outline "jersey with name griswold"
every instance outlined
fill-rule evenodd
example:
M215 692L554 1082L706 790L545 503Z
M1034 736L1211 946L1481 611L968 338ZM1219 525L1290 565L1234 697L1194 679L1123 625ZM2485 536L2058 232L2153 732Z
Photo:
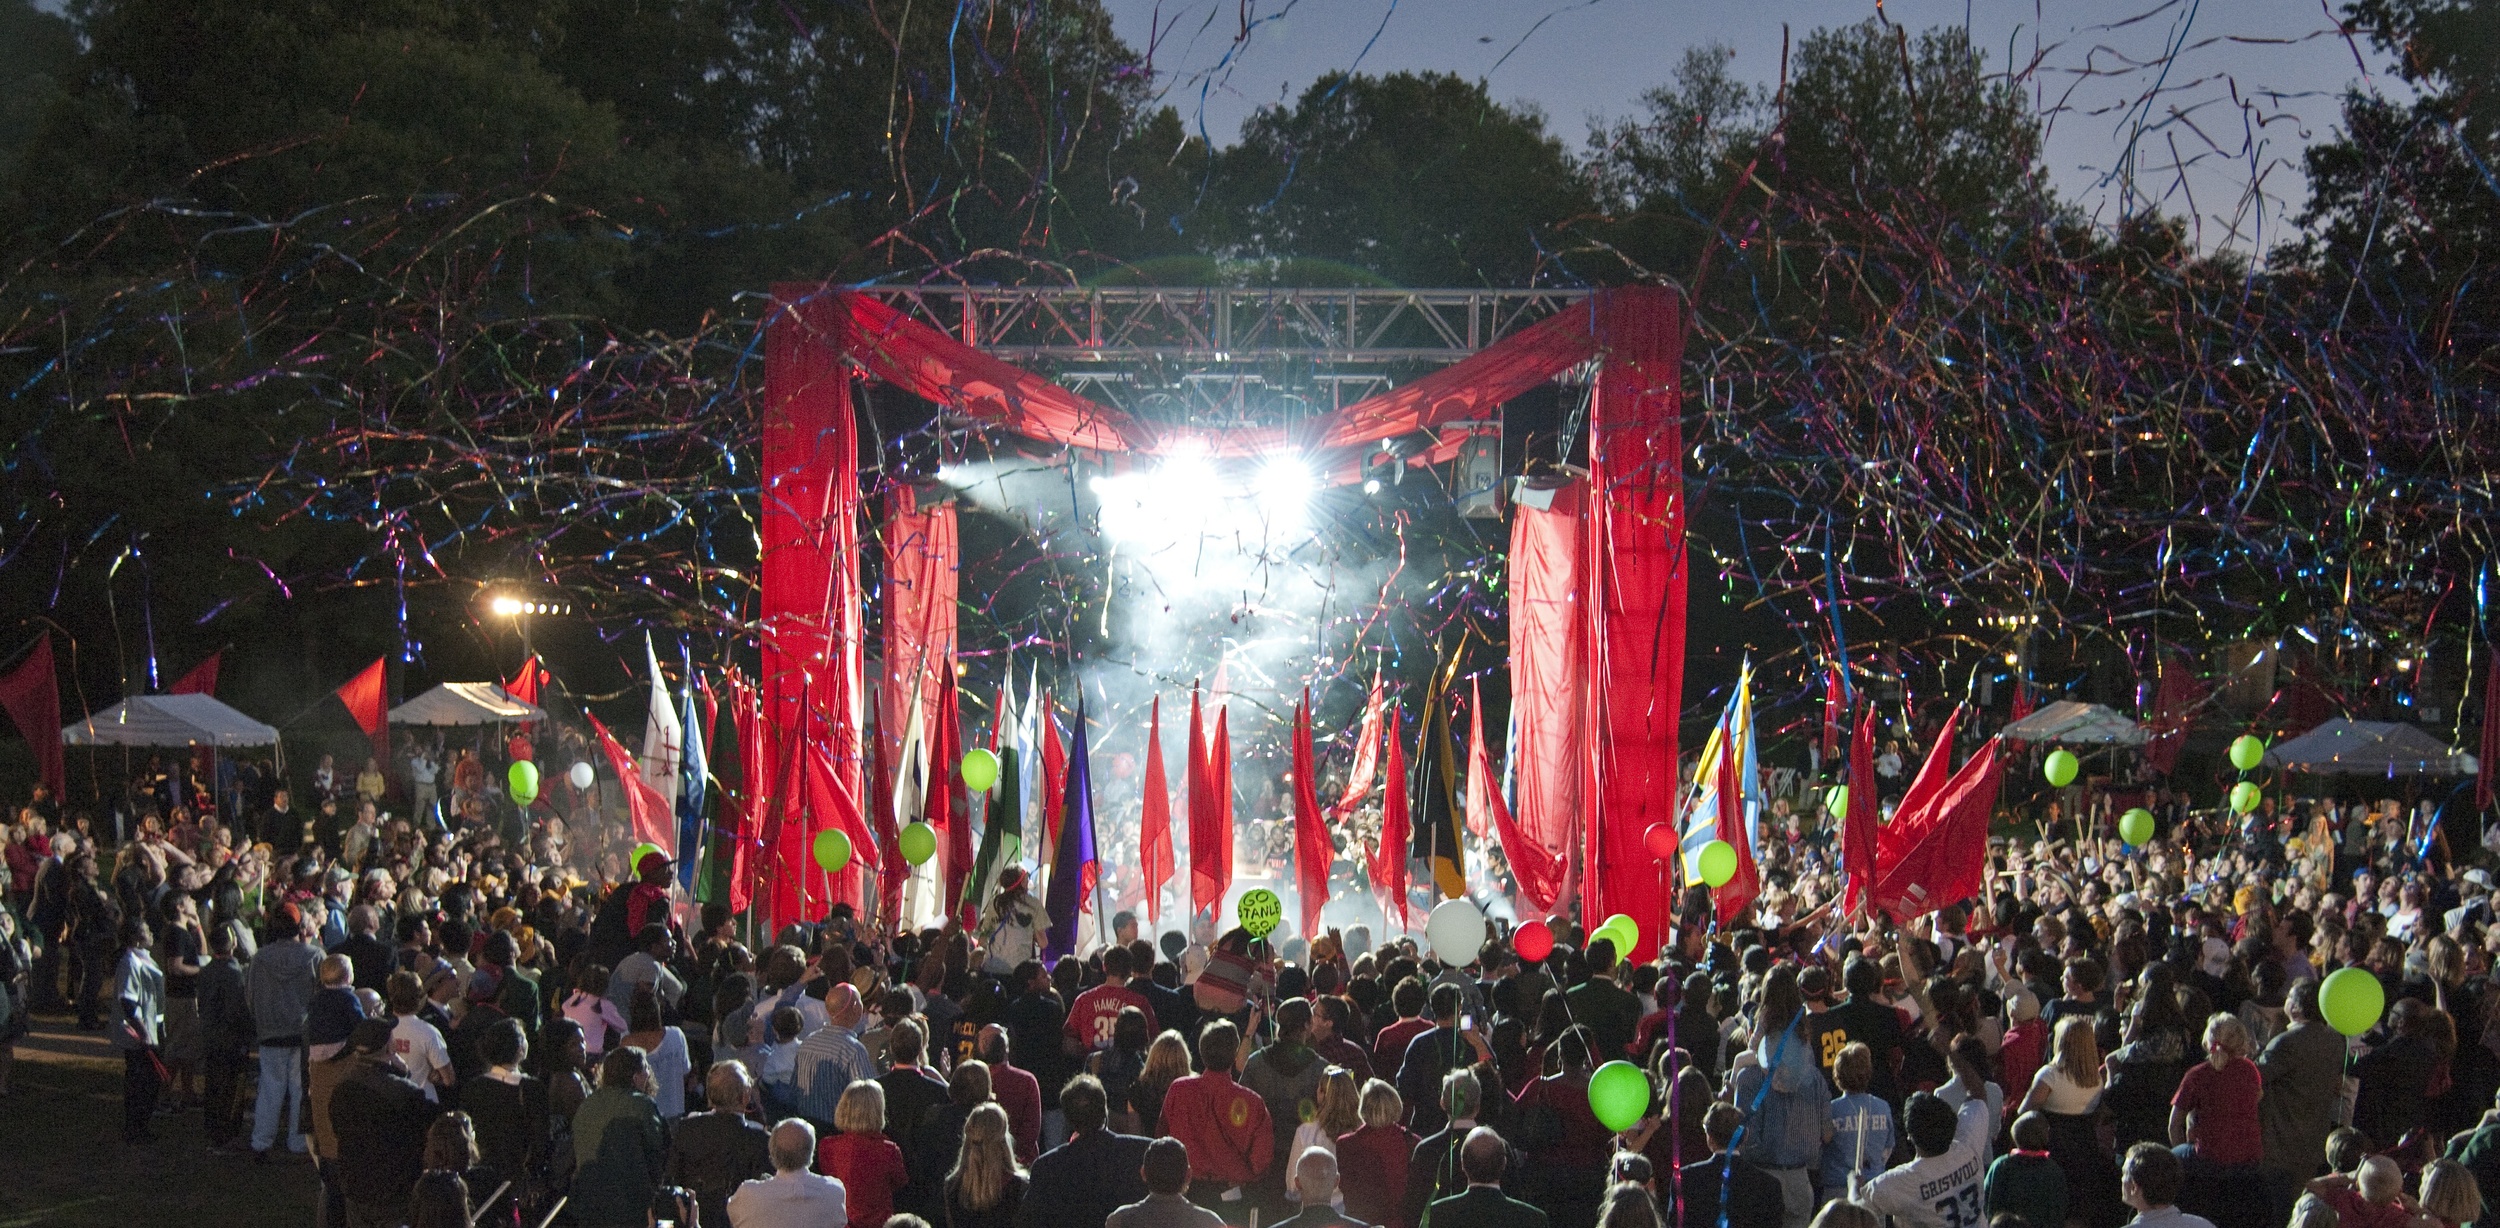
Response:
M1867 1187L1865 1202L1875 1211L1889 1218L1897 1228L1983 1228L1986 1221L1983 1211L1983 1173L1980 1159L1967 1145L1958 1143L1937 1156L1920 1158L1886 1172Z

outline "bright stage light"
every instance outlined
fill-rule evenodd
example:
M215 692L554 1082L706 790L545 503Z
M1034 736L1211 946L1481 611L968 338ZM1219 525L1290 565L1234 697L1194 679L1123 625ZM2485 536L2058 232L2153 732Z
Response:
M518 599L508 596L495 596L490 603L490 609L493 614L500 617L515 617L523 612L523 604Z
M1251 468L1242 464L1219 465L1201 451L1182 451L1165 457L1151 470L1095 478L1090 485L1098 498L1102 531L1113 539L1153 551L1216 537L1255 545L1298 534L1307 524L1310 501L1317 488L1317 478L1299 455L1279 454Z

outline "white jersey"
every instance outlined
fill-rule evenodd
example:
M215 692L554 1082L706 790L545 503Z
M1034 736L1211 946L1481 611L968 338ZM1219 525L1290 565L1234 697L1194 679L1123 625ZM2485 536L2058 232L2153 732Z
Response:
M1986 1218L1983 1208L1983 1167L1979 1156L1965 1143L1959 1140L1943 1154L1917 1159L1888 1171L1867 1186L1862 1200L1877 1213L1889 1217L1896 1228L1984 1228Z
M414 1015L395 1017L390 1044L392 1052L406 1068L410 1077L422 1084L429 1100L437 1100L436 1071L450 1071L451 1064L443 1036L433 1025Z

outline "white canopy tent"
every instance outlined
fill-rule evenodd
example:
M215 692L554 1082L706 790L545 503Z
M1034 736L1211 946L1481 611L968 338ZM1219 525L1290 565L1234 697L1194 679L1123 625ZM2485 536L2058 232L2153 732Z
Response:
M136 695L62 731L63 743L74 746L167 747L199 746L230 748L275 745L279 737L277 728L253 719L210 696L201 694Z
M2145 743L2149 734L2142 726L2103 704L2058 700L2005 727L2000 733L2009 740L2097 746L2136 746Z
M2474 756L2452 749L2434 735L2409 724L2336 718L2267 750L2265 764L2281 769L2316 774L2395 776L2461 776L2477 774L2479 766Z
M545 718L544 710L513 697L495 682L457 682L441 684L390 710L387 717L391 724L426 726L467 726L535 721Z

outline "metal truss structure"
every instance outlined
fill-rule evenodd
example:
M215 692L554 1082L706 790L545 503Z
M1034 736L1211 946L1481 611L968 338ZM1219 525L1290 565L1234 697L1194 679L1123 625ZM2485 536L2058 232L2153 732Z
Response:
M1436 367L1457 361L1588 296L1589 291L1570 289L1331 289L1110 287L882 286L861 292L990 355L1028 367L1103 403L1147 418L1236 425L1333 410Z

